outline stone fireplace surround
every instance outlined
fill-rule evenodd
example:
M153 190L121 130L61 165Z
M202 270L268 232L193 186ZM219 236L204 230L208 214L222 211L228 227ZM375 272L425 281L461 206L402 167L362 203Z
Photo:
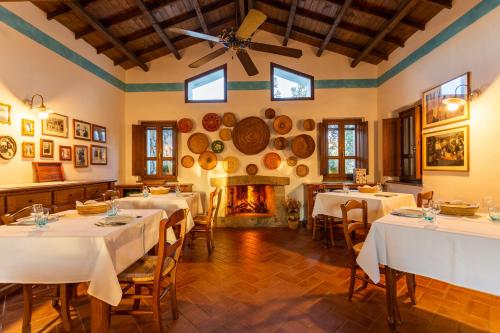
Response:
M287 217L286 210L281 204L285 197L285 186L290 184L290 177L260 176L247 176L234 176L210 178L210 184L214 187L219 187L222 191L221 203L216 224L217 227L231 227L235 228L244 227L283 227L287 226ZM226 215L227 197L227 186L244 186L246 185L268 185L273 187L274 191L274 209L272 216L250 216Z

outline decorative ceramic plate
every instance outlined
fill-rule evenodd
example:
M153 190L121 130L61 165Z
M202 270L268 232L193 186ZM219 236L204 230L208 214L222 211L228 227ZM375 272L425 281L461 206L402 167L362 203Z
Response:
M288 165L293 167L293 166L297 165L298 160L297 159L296 157L292 156L287 159L287 163Z
M310 156L314 153L315 149L315 142L313 138L309 135L305 134L303 134L296 136L292 141L291 146L292 152L298 157L304 159Z
M257 174L258 170L258 169L257 165L253 164L248 164L246 168L246 171L248 175L253 175Z
M219 115L215 113L209 113L204 116L202 120L202 124L205 129L210 132L213 132L218 130L221 124L221 119Z
M301 164L296 167L296 175L300 177L304 177L308 175L309 171L309 170L308 166L304 165L305 164Z
M229 174L234 173L239 169L239 164L240 166L239 160L235 157L231 156L227 156L229 157L224 158L223 163L223 168L225 172Z
M228 128L222 128L219 132L219 137L224 141L226 141L231 140L232 136L232 130Z
M291 118L285 115L282 115L275 118L273 125L274 130L279 134L282 135L289 133L292 128L293 124Z
M217 158L216 154L210 151L206 151L201 153L199 157L198 162L201 167L206 170L210 170L216 167L217 163Z
M205 152L209 145L209 140L207 135L206 134L197 132L191 135L188 140L188 147L193 153L198 154Z
M191 168L194 164L194 158L192 156L188 155L182 157L181 162L182 166L186 168Z
M223 142L219 140L212 141L211 148L214 153L221 153L224 149L224 144Z
M0 158L7 160L8 160L12 159L15 155L17 151L17 146L15 140L10 136L0 136Z
M189 133L193 128L193 123L191 119L185 118L183 118L179 120L177 124L178 126L179 131L182 133Z
M311 131L315 129L316 125L313 119L305 119L303 122L303 127L305 131Z
M274 109L270 108L269 108L265 110L265 117L268 119L273 119L275 117L275 113L276 114Z
M233 129L232 135L232 139L235 146L239 151L247 155L254 155L264 150L268 146L270 137L270 131L268 126L265 121L257 117L247 117L238 122Z
M280 166L281 162L281 158L277 153L271 152L272 153L267 153L264 157L264 164L268 169L272 170L276 169Z
M276 150L282 150L286 148L288 144L288 140L286 138L282 137L277 137L273 140L273 144Z
M223 125L227 127L233 127L236 123L237 121L235 113L227 112L223 114L222 121Z

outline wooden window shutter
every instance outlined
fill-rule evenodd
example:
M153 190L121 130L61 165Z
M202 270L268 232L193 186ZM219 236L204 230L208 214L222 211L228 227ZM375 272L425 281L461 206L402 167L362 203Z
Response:
M415 169L416 167L415 176L416 179L422 179L422 140L421 119L421 115L422 109L421 105L416 105L414 114L415 130Z
M144 126L140 125L132 125L132 176L143 176L145 167L145 130Z
M357 125L358 127L357 134L357 138L356 142L357 142L358 167L363 168L367 170L367 174L369 174L369 153L368 130L368 121L363 121Z
M383 119L383 129L382 133L383 137L383 176L400 176L401 172L400 161L401 161L400 150L400 118L389 118L387 119Z
M324 122L319 122L321 123L318 123L318 154L320 173L322 175L327 175L328 171L327 170L327 163L328 165L327 156L326 127Z

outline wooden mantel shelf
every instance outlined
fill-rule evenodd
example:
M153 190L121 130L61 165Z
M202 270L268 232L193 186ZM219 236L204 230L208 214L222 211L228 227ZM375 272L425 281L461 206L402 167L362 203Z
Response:
M290 177L260 176L231 176L227 177L222 177L210 178L210 182L211 186L215 187L228 186L251 185L261 185L284 186L290 184Z

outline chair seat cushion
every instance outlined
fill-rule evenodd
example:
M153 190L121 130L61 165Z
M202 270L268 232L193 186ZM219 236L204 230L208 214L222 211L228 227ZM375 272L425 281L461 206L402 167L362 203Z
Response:
M130 282L144 282L153 281L156 267L157 260L157 256L144 256L129 267L117 277L119 281ZM170 257L166 257L164 262L164 266L162 275L164 276L170 272L175 266L175 261Z
M357 256L360 252L364 244L364 242L360 242L356 244L353 247L353 249L356 255Z

